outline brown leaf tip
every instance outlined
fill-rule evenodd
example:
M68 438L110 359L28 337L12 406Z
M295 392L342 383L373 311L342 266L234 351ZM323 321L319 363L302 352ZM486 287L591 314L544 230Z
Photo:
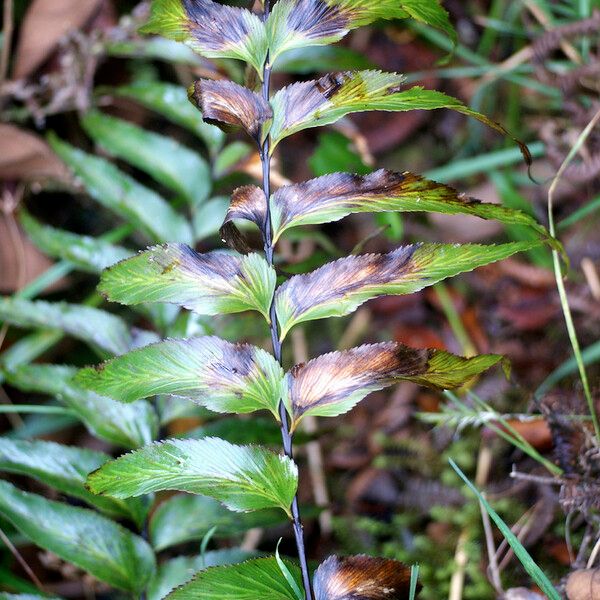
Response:
M314 588L316 600L405 600L409 599L411 572L410 568L398 561L390 559L371 557L363 555L344 557L331 556L322 563L317 570L314 577Z
M230 81L216 81L205 79L195 82L189 90L190 100L201 110L204 120L209 123L221 126L224 124L243 127L253 138L259 141L262 129L262 125L273 117L273 112L268 102L263 98L249 89Z
M244 219L255 223L259 228L263 227L266 214L266 209L267 201L264 193L262 189L253 185L248 185L235 189L232 195L229 209L227 215L227 221L235 219Z

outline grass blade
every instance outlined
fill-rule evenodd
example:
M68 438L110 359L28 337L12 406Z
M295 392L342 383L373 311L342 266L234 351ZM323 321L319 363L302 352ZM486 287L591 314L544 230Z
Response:
M527 572L550 600L560 600L560 596L550 581L508 526L477 489L469 480L455 462L449 458L449 463L463 481L476 496L499 529L513 550Z

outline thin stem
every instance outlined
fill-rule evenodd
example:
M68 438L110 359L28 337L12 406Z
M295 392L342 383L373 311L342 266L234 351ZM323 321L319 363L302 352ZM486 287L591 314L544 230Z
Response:
M600 443L600 423L592 396L585 365L582 355L568 299L562 271L560 258L557 251L553 249L552 253L556 283L568 333L579 371L584 393L592 419L596 438ZM590 134L600 121L600 111L598 111L579 136L561 166L552 183L548 192L548 209L549 231L551 236L556 238L556 229L554 219L554 194L559 183L567 168Z
M35 585L45 595L46 591L43 585L18 550L13 544L1 528L0 531L0 539L7 547Z
M266 199L266 214L262 229L265 256L270 266L274 266L274 252L270 200L271 185L270 140L268 135L260 147L263 178L263 189ZM312 592L304 542L303 528L300 516L297 495L295 495L291 508L293 526L300 564L306 600L312 600ZM293 435L290 431L287 412L284 402L280 401L279 410L282 440L285 454L293 460ZM270 308L270 328L274 357L282 365L282 345L279 335L279 330L274 299ZM268 55L263 72L262 94L264 99L268 102L270 96L271 66ZM270 11L270 0L265 0L264 19L268 18Z

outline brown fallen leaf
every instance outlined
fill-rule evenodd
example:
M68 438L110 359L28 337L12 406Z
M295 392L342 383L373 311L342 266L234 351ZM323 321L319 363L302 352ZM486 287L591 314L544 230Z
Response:
M71 30L81 28L92 18L103 0L33 0L26 14L21 28L13 72L13 79L19 79L27 77L42 65L50 56L61 38Z
M52 261L40 252L27 238L21 228L16 225L12 216L0 214L0 293L5 294L13 293L42 274L52 265ZM55 284L51 289L56 290L61 284Z
M569 550L569 548L564 539L545 541L544 544L545 553L561 565L567 567L571 564L571 556Z
M566 591L568 600L600 600L600 569L583 569L572 572L567 580Z
M395 341L402 343L415 348L430 348L442 350L448 350L443 340L433 328L422 325L413 325L401 323L394 330L394 337Z
M50 178L56 178L61 179L67 176L66 168L42 138L9 124L0 124L0 180L27 181Z
M529 421L521 421L517 419L508 420L508 425L515 430L529 443L538 451L546 451L551 449L553 445L553 440L551 431L547 422L544 418L540 418Z

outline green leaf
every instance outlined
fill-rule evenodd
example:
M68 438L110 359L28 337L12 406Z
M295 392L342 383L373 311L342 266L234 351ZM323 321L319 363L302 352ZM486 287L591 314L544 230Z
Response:
M142 401L131 404L124 404L96 394L73 384L72 379L77 372L77 368L65 366L32 364L19 366L12 370L7 370L3 372L9 384L23 391L47 394L55 397L72 410L92 434L109 442L128 448L136 448L152 441L158 433L158 420L155 412L148 402Z
M412 18L424 24L429 25L442 31L448 36L455 46L458 40L456 31L449 20L449 15L442 5L441 0L401 0L401 6Z
M244 419L242 427L238 417L234 416L226 418L221 418L204 424L185 433L182 437L197 439L208 437L218 437L237 444L258 444L276 447L281 446L281 432L279 423L268 417L255 417ZM311 439L310 435L299 433L294 439L295 444L305 443Z
M111 301L129 305L150 302L164 302L178 304L197 313L208 315L235 313L253 310L260 312L269 321L269 311L276 283L276 273L260 255L237 256L227 252L219 251L201 254L182 244L168 244L153 247L130 259L121 262L105 271L98 289Z
M194 235L196 240L203 240L217 234L222 224L228 209L230 201L229 197L221 196L217 196L209 200L196 210L193 217L193 225Z
M86 153L62 141L55 134L50 134L48 140L53 149L70 168L75 176L82 182L90 196L100 204L123 218L145 233L152 241L177 241L189 243L192 238L191 225L160 196L121 171L109 161Z
M114 94L131 99L160 114L172 122L190 131L203 140L213 155L221 149L225 140L225 134L217 127L204 122L200 113L189 102L186 88L169 83L149 81L139 81L127 86L122 86L114 90Z
M65 494L82 500L88 504L97 508L109 516L116 518L126 517L131 519L141 528L148 509L145 503L136 499L124 501L95 495L89 492L84 485L88 474L110 460L110 456L104 453L82 448L65 446L54 442L37 440L29 441L0 438L0 471L29 476Z
M62 339L62 332L54 330L37 330L32 333L25 335L0 354L0 382L4 381L4 371L11 371L22 365L33 361Z
M35 301L23 300L16 297L0 297L0 320L15 326L28 328L37 327L59 329L72 336L110 354L121 354L131 349L136 345L135 340L126 323L118 317L102 310L77 304L69 304L65 302L52 303L44 301Z
M268 527L285 523L286 517L280 509L268 509L247 513L233 513L215 500L209 497L186 494L179 494L162 503L154 512L149 526L150 540L156 551L160 551L172 546L187 542L200 541L212 528L216 527L215 536L219 538L227 538L239 536L249 530L258 527Z
M527 572L550 600L560 600L560 596L553 585L509 527L492 507L485 498L469 480L454 461L450 458L449 463L463 481L476 496L513 550Z
M162 600L169 592L191 580L197 572L212 567L239 563L254 557L257 554L234 548L203 553L201 556L190 557L182 556L166 561L159 565L155 574L148 586L147 594L148 600Z
M456 43L456 34L451 24L447 13L440 4L439 0L346 0L279 0L274 6L267 24L267 32L270 48L270 60L274 61L282 52L293 49L332 44L340 40L350 31L380 19L394 19L412 17L422 22L443 30Z
M260 95L243 86L227 80L218 81L202 79L190 87L189 93L190 99L201 111L205 121L241 127L253 138L260 143L263 136L263 126L271 121L273 114L270 104Z
M267 409L278 419L278 405L281 394L281 385L284 375L281 367L272 355L257 347L245 344L233 344L216 337L197 337L185 340L168 340L148 346L104 363L95 368L88 368L79 372L75 380L77 384L95 392L125 402L129 402L159 394L168 394L188 399L217 412L247 413Z
M405 79L403 75L372 70L352 72L344 72L326 75L318 80L296 83L280 90L273 98L271 102L274 114L273 122L270 132L272 143L271 152L282 139L307 128L332 124L350 113L369 111L390 111L429 110L447 108L475 118L503 135L510 135L502 126L479 113L467 107L460 101L437 91L414 87L404 91L400 91ZM526 161L531 164L531 156L526 146L514 138L512 138L520 147Z
M144 588L154 569L154 555L150 547L143 539L110 520L90 510L55 502L34 494L22 492L7 482L0 480L0 514L13 524L18 530L35 544L86 571L98 579L118 588L130 591L139 591Z
M191 403L188 400L174 396L161 395L156 397L154 403L157 407L160 418L161 425L166 425L176 420L181 419L192 418L199 419L204 422L217 417L217 414L207 409Z
M348 315L366 301L382 295L403 295L413 293L442 280L509 257L514 254L535 247L536 242L516 242L498 245L456 244L417 244L401 247L391 253L350 256L328 264L309 274L294 276L277 289L275 300L282 341L293 326L306 321Z
M313 174L317 176L322 176L341 171L348 171L362 175L370 173L372 169L364 164L361 158L353 148L351 140L340 132L335 131L331 131L319 135L317 144L314 153L308 160L309 165Z
M239 170L239 166L246 164L252 160L252 156L256 154L255 150L251 145L241 141L234 141L226 146L219 154L216 158L213 167L214 174L215 178L220 179L232 174L234 172Z
M122 58L161 60L173 65L183 65L201 68L206 68L208 61L194 52L191 48L171 39L159 37L147 37L141 38L130 36L122 36L120 40L114 36L103 43L103 49L108 56L115 56ZM146 73L141 69L139 79L146 79Z
M140 31L144 33L153 33L185 43L198 53L209 58L232 58L249 62L260 75L267 55L268 45L265 29L261 19L247 10L219 4L210 0L196 0L192 2L185 0L153 0L150 20Z
M296 491L298 474L296 465L288 458L256 446L237 446L216 438L208 438L201 440L170 440L149 445L107 464L88 477L88 484L90 491L124 498L164 490L178 490L210 496L220 501L231 510L242 512L278 507L290 515L290 507Z
M293 49L281 55L274 66L273 71L278 72L305 75L317 72L323 73L331 71L362 69L369 69L375 66L365 55L358 51L344 46L322 46L320 47L308 47Z
M262 558L252 560L233 566L216 567L202 571L189 583L177 589L168 596L168 600L258 600L296 600L295 594L283 575L275 558ZM298 584L302 585L300 569L291 563L285 563Z
M521 211L509 209L497 204L484 203L460 193L452 187L425 179L409 172L399 173L381 169L364 177L343 173L338 173L322 177L299 184L283 187L274 194L271 200L274 235L274 240L278 240L283 232L293 227L326 223L339 220L350 214L368 212L436 212L444 214L469 214L485 219L494 219L506 224L520 224L532 229L545 238L549 237L548 232L532 217Z
M104 269L122 260L131 256L134 252L123 247L93 237L80 235L42 224L25 211L20 211L20 222L27 235L37 248L49 256L68 261L80 269L88 272L99 273Z
M193 206L198 206L208 198L212 186L210 169L206 161L198 154L173 139L147 131L123 120L106 115L98 111L89 111L82 117L81 122L87 133L111 155L126 161L143 171L168 188L180 194Z
M399 173L382 169L363 177L347 173L336 173L301 183L281 187L270 199L274 244L285 231L298 226L322 224L339 220L351 214L362 213L399 212L436 212L444 214L469 214L485 219L495 219L506 224L516 224L525 226L550 241L549 233L534 218L519 210L510 209L497 204L484 203L469 197L448 186L428 180L408 172ZM266 201L261 190L253 185L235 190L225 222L240 218L251 220L260 226L265 217Z
M444 351L429 349L414 349L395 342L387 342L378 344L366 345L346 351L329 353L293 368L286 376L283 398L292 417L292 431L306 415L333 417L346 413L371 392L383 389L401 381L408 381L438 389L444 389L460 387L479 374L502 361L502 355L483 355L470 358L464 358Z

